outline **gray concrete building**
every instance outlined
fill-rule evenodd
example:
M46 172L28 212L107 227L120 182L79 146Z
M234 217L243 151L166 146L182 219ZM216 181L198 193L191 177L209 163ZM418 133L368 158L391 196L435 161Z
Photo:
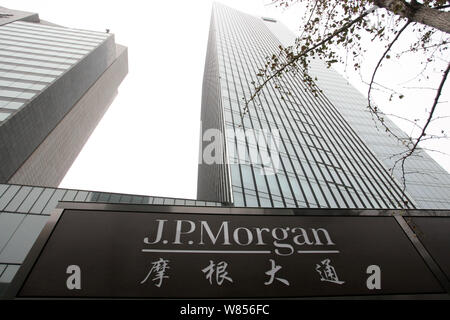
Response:
M0 164L0 182L9 183L57 187L116 95L118 87L128 72L127 48L115 43L113 34L66 28L40 20L37 14L0 8L1 15L0 20Z
M0 217L0 296L12 280L20 265L57 204L65 198L74 201L89 201L100 196L100 202L108 199L98 194L84 192L73 194L57 187L117 94L118 88L128 71L127 48L115 43L114 35L108 33L66 28L40 19L37 13L24 12L0 7L0 184L1 204ZM137 202L136 198L119 196L118 202Z

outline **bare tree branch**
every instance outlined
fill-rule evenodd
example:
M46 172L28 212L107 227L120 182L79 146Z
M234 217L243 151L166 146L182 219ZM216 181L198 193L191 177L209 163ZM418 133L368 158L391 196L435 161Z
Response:
M428 127L429 124L431 123L432 119L440 98L444 84L450 71L450 63L449 63L444 73L439 86L430 112L426 123L423 128L421 133L417 139L415 143L409 152L409 155L413 153L416 149L421 140L425 135L426 137L426 131Z
M414 52L420 50L425 50L436 47L439 47L450 43L450 41L443 41L441 42L427 46L424 46L420 48L411 48L398 53L397 56L401 55L408 52Z
M413 0L409 3L403 0L373 0L374 4L404 18L406 18L410 21L412 21L427 25L446 33L450 33L450 12L442 11L438 9L430 7Z
M359 22L372 12L378 8L375 6L367 11L363 13L355 19L347 23L343 26L335 31L330 35L323 40L311 47L295 55L293 55L289 62L288 62L269 76L260 84L256 87L255 91L245 103L244 113L248 110L248 106L265 86L265 85L275 77L281 74L284 70L290 66L294 65L301 57L306 55L319 47L325 44L332 39L355 24Z
M309 24L314 13L316 9L318 4L318 0L316 0L313 8L312 9L308 19L306 23L307 26ZM304 28L300 36L299 37L300 40L302 38L305 31L305 30Z
M369 82L368 97L368 107L371 112L375 115L377 119L381 122L383 126L386 130L388 132L398 139L401 140L385 123L383 118L380 115L377 108L372 106L371 100L371 96L372 86L373 86L375 77L380 66L382 62L385 58L387 54L391 49L394 44L399 38L403 31L408 27L411 22L408 20L405 24L400 30L395 37L390 43L385 51L379 60L373 72L370 83Z
M444 72L439 86L430 112L426 123L423 128L421 133L417 139L412 147L407 150L403 156L395 161L392 171L393 172L398 163L402 163L401 164L403 192L404 195L407 186L406 181L406 172L405 165L406 161L409 157L413 155L417 148L419 143L421 142L426 135L426 130L431 122L435 111L439 101L440 96L442 92L442 89L450 71L450 62Z
M427 134L426 131L432 121L446 117L433 118L436 108L444 102L439 101L449 70L449 63L446 57L442 56L448 50L450 27L450 0L444 0L362 0L358 1L346 0L272 0L286 8L292 3L306 3L307 12L303 17L308 19L303 29L301 38L296 40L295 52L291 47L284 48L280 45L280 52L267 59L264 69L260 69L254 91L245 103L244 114L248 111L249 103L255 99L270 80L278 81L283 72L301 72L302 80L311 87L311 92L316 93L321 90L315 86L315 82L309 73L310 62L309 57L320 58L330 66L337 62L345 63L345 71L349 57L354 59L353 64L355 70L361 72L361 66L364 62L363 55L366 51L361 45L362 33L371 35L372 40L386 42L385 50L373 71L370 82L364 81L360 72L361 80L368 85L368 107L376 124L380 123L385 130L405 146L404 150L393 156L394 165L391 171L399 172L397 166L401 165L401 179L403 183L403 204L407 208L406 183L405 175L409 174L405 162L410 157L420 157L426 148L418 148L419 142L434 139L447 139L445 132L441 129L441 135ZM418 52L424 57L418 70L422 70L412 79L396 85L404 86L415 79L419 82L429 80L429 75L424 72L431 70L431 64L443 63L446 70L437 89L427 86L417 87L416 83L405 89L417 88L436 91L432 108L422 128L418 119L411 120L406 118L384 113L372 102L372 95L375 90L390 94L390 99L394 96L403 97L397 86L389 88L375 81L376 76L385 60L390 58L389 54L400 59L404 54ZM390 128L386 116L394 116L412 124L411 134L420 132L419 136L415 139ZM409 42L409 47L400 48L399 53L390 53L399 39L404 34L409 25L413 25L410 32L418 37ZM378 10L375 19L363 19L377 8L383 8L387 10ZM345 49L346 54L344 59L336 47ZM275 87L284 96L283 88L275 82ZM394 157L400 157L394 163Z

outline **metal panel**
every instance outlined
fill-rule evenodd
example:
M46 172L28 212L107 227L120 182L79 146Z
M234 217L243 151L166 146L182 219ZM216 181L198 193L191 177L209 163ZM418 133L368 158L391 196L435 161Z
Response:
M43 216L27 215L17 229L0 254L0 260L2 263L21 264L25 258L48 219L48 216Z
M0 214L0 254L3 250L3 249L11 238L14 233L22 221L26 216L22 214L16 214L4 212ZM0 262L6 262L2 261L0 258Z
M445 274L450 283L450 217L415 217L407 219L416 234L434 259Z
M26 198L18 209L17 211L20 212L25 213L29 213L30 210L38 198L44 190L44 188L37 187L33 187L33 190L28 194L27 198Z
M76 197L75 196L75 201L86 201L87 195L88 197L88 192L86 191L79 191Z
M48 202L51 196L52 196L56 189L54 189L46 188L40 195L30 211L30 213L39 214L41 214L43 209L44 209Z
M0 198L6 190L7 190L8 186L9 185L1 184L0 185Z
M63 197L67 190L63 189L57 189L54 193L52 197L48 202L45 208L42 212L42 214L46 215L50 215L52 211L53 211L57 204Z
M15 196L5 209L5 211L17 211L17 209L22 203L26 198L32 189L32 187L24 186L20 189L20 190Z
M4 271L0 278L0 283L10 283L14 277L18 270L20 266L18 265L8 265Z
M64 196L62 200L63 201L72 201L74 200L77 193L77 190L68 190L66 194Z
M10 185L9 187L3 194L0 198L0 211L3 211L4 209L9 203L14 196L18 191L20 188L20 186L14 185Z

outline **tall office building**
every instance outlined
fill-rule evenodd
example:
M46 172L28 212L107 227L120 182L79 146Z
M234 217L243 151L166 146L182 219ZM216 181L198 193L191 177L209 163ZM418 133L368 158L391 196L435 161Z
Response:
M56 189L89 137L115 97L120 84L128 72L127 48L115 43L114 34L67 28L41 20L37 14L0 7L0 298L5 291L52 212L60 201L114 202L175 203L179 199L145 198L128 195L116 195L60 189Z
M349 84L345 79L319 61L313 62L311 73L318 78L317 85L323 92L314 93L303 83L301 74L285 74L277 82L269 83L249 106L248 112L243 113L245 100L249 98L257 81L256 75L266 62L265 58L279 52L279 46L292 45L295 38L294 34L276 20L251 16L215 3L212 14L204 75L201 118L202 122L202 158L211 146L210 130L215 129L225 133L214 143L220 146L215 162L202 161L199 166L198 181L198 198L231 203L237 206L264 207L377 208L450 208L450 175L424 152L419 150L420 157L410 157L406 163L406 192L402 191L402 173L397 169L392 176L388 170L395 162L390 156L405 150L394 137L378 130L366 106L366 98ZM388 123L398 135L407 136L389 120ZM272 132L269 138L260 132ZM269 155L270 162L260 161ZM291 94L280 94L281 90Z
M117 88L128 72L127 49L115 43L113 34L66 28L39 19L37 14L0 8L0 182L7 183L57 187L79 153L90 135L117 94Z

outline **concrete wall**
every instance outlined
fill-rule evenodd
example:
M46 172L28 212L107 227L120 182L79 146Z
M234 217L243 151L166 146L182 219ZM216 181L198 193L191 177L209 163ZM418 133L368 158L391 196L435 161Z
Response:
M67 114L56 127L38 147L13 176L8 183L47 186L54 187L58 186L92 133L117 94L117 89L120 84L128 72L128 65L127 48L122 46L118 46L116 59Z
M114 37L110 36L77 64L63 74L47 88L0 126L0 157L1 161L0 172L0 182L7 182L47 137L66 115L80 100L86 92L100 77L116 58Z

